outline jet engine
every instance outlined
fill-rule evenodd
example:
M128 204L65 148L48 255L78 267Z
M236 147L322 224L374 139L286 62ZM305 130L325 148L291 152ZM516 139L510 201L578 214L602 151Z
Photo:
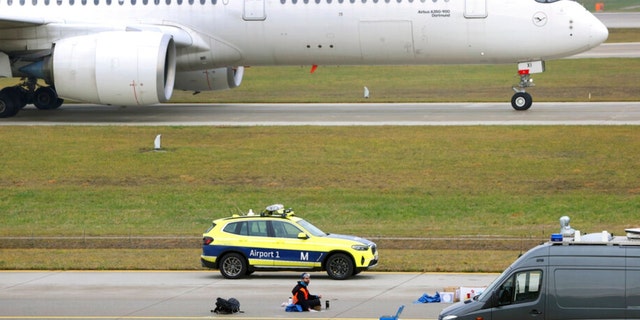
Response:
M241 84L243 77L244 67L240 66L238 67L222 67L222 68L193 71L177 72L176 76L175 87L177 89L189 91L211 91L237 88Z
M56 42L50 61L46 68L59 96L70 99L103 104L124 105L148 105L168 101L173 91L176 71L176 50L172 36L158 32L137 32L115 31L61 39Z

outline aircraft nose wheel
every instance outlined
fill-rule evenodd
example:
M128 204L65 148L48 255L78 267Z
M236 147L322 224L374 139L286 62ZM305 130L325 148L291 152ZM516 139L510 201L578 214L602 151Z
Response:
M518 111L523 111L527 110L531 107L532 103L532 98L530 94L526 92L518 92L513 95L513 96L511 100L511 104L514 109Z

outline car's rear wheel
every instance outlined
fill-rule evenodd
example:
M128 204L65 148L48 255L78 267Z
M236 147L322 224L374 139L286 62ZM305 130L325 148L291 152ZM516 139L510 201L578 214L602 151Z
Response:
M327 273L332 279L341 280L347 279L348 277L352 276L355 268L353 262L351 258L345 254L341 253L336 253L328 258L326 265L326 269Z
M236 279L244 276L247 272L248 267L247 262L243 256L237 253L230 253L223 256L220 262L220 272L225 278L232 279Z

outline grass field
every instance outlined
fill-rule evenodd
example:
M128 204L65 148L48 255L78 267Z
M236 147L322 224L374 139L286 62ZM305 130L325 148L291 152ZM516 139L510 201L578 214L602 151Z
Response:
M138 235L198 237L213 219L251 208L258 211L270 203L283 203L326 231L371 237L390 236L411 237L500 235L525 238L544 238L559 229L558 218L565 214L571 216L573 226L585 233L606 230L619 234L626 228L640 226L640 170L635 159L640 151L640 137L636 127L561 126L547 127L302 127L281 128L261 127L4 127L0 128L0 157L4 160L0 172L0 233L4 236L55 236ZM148 249L115 250L124 257L103 257L115 251L50 249L52 256L81 256L85 259L42 259L37 243L30 249L1 249L0 266L7 268L112 268L110 261L123 261L121 268L151 268ZM436 251L412 250L416 260L408 269L435 270L456 260L462 267L469 257L462 251L430 249ZM191 250L180 251L190 256L177 256L166 250L167 256L158 259L174 259L157 265L197 266L197 241ZM151 152L153 136L162 133L166 152ZM380 270L391 270L404 262L391 260L381 263ZM380 247L387 257L401 257L401 252Z
M257 67L247 69L242 87L226 91L204 92L194 96L188 92L175 92L173 100L177 102L198 102L221 103L246 102L282 102L301 103L324 102L453 102L462 101L485 102L510 101L512 93L511 87L519 81L515 65L466 65L438 66L322 66L312 75L307 67ZM537 86L526 90L532 94L535 102L556 101L588 102L593 101L640 101L640 59L577 59L546 62L547 72L532 75ZM363 99L363 86L370 89L370 98Z

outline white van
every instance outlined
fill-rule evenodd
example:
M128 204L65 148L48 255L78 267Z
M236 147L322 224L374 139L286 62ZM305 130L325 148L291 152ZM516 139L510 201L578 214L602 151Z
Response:
M480 294L472 299L452 305L444 309L439 316L439 320L535 320L640 319L640 240L631 232L636 230L628 229L627 237L614 237L605 232L591 237L555 239L532 249L520 257Z

